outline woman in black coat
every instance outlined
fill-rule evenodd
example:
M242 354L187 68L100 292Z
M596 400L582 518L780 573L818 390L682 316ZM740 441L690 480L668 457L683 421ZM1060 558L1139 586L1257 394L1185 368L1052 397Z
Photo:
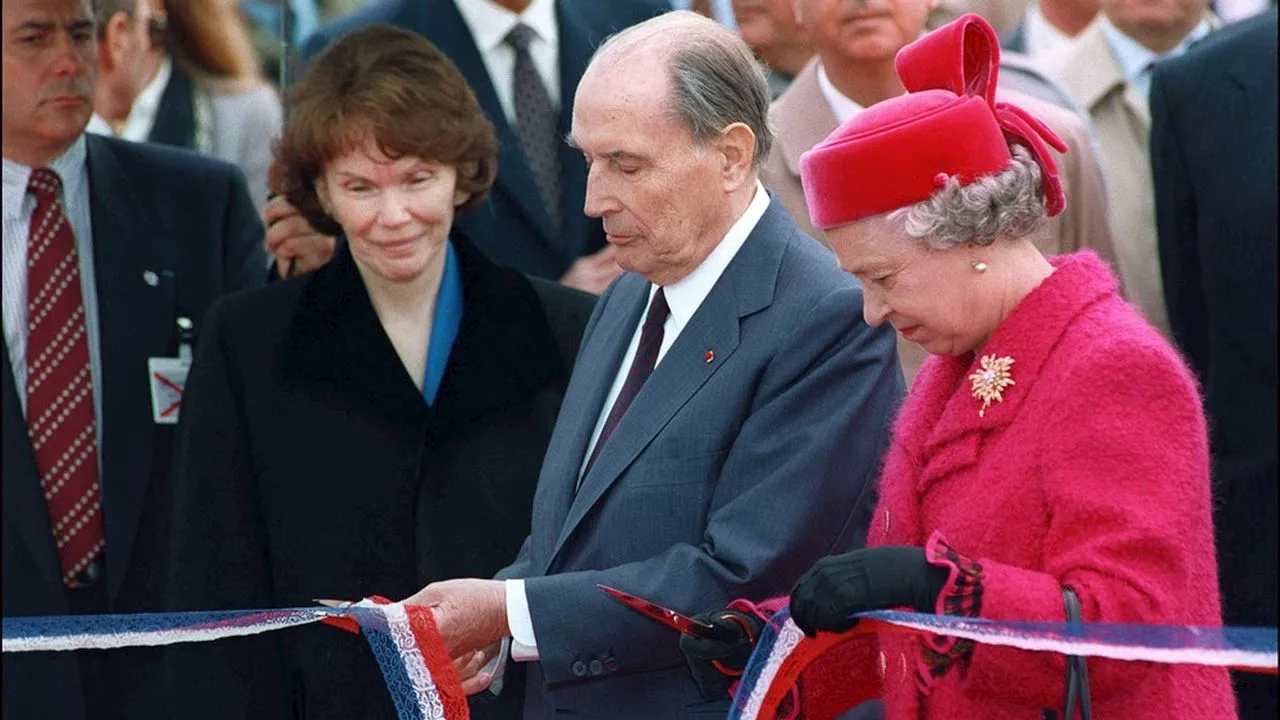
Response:
M434 46L416 35L383 26L360 30L339 41L314 63L291 97L291 112L278 152L281 192L317 230L342 236L333 261L311 274L226 298L209 313L187 387L179 433L171 609L178 610L288 607L311 604L313 598L405 597L433 580L492 575L514 557L528 532L535 482L594 297L493 265L452 227L453 213L479 203L493 181L497 153L493 131L459 72ZM196 718L394 718L394 710L376 663L363 637L316 625L269 634L171 648L168 659L171 711ZM473 717L519 717L519 692L473 701Z

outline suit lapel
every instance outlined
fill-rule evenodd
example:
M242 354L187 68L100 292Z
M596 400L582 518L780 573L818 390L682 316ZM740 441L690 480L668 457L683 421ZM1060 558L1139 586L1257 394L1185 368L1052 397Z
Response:
M660 432L666 427L673 417L730 358L739 346L740 319L771 304L784 243L770 241L783 236L791 222L776 199L638 394L597 458L572 503L553 552L548 558L548 566L590 510ZM624 348L634 331L634 321L625 332ZM707 350L714 350L715 362L706 362ZM648 296L645 292L637 303L642 311ZM615 373L619 365L616 361L608 367ZM613 375L609 373L607 382L611 384Z
M132 182L114 156L111 141L89 135L87 139L94 259L96 276L102 379L102 477L108 565L108 591L114 599L128 567L149 482L155 470L167 473L168 468L152 468L155 429L149 399L148 357L175 355L175 322L176 246L161 239L179 237L180 229L169 227L129 190ZM157 279L155 286L144 281L144 276Z
M3 365L3 377L0 377L3 426L6 430L3 452L3 501L6 523L17 529L17 533L30 551L45 583L50 587L58 587L62 584L60 561L54 545L52 530L33 452L25 429L26 421L18 396L6 340L4 344ZM61 607L50 607L49 612L60 612Z
M1077 38L1064 58L1060 58L1061 68L1069 68L1058 73L1057 79L1082 108L1092 114L1101 102L1114 92L1121 92L1125 84L1125 78L1102 29L1100 14Z
M164 89L156 112L154 124L148 137L150 142L191 149L195 147L195 131L194 86L191 79L174 63L170 78Z
M802 155L826 138L839 124L818 83L818 60L811 61L796 77L785 93L778 99L773 112L774 122L777 128L777 140L783 152L783 156L789 172L796 177L800 177L800 160Z
M587 245L592 234L592 226L600 223L586 215L582 204L586 189L587 168L581 152L573 148L567 142L560 144L563 231L561 239L567 258L577 258L590 250ZM578 83L586 68L595 46L589 32L574 15L566 11L562 3L557 5L560 59L560 118L559 131L562 138L570 134L572 122L572 110Z
M545 245L553 246L551 220L541 198L518 137L511 126L499 101L487 68L468 27L452 0L436 0L432 2L409 0L401 4L402 25L416 31L438 46L440 50L454 62L473 90L483 111L497 130L499 149L498 165L500 169L493 190L510 198ZM465 216L459 219L465 225Z

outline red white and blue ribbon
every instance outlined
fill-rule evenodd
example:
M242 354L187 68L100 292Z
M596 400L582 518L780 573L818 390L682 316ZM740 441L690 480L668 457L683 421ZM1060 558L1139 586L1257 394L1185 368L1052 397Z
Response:
M1217 666L1263 673L1277 673L1277 628L1209 627L1094 623L1061 623L1005 621L892 611L876 611L857 614L861 621L852 633L915 632L954 637L1027 650L1134 661ZM850 640L849 634L820 633L816 638L806 638L790 617L788 608L782 608L769 619L741 679L729 720L762 720L774 717L779 705L790 691L803 669L834 646Z
M281 609L146 614L3 618L3 652L61 651L167 645L188 642L205 642L230 637L258 634L318 622L326 622L364 635L377 659L400 720L469 720L465 694L429 608L388 602L379 598L366 600L345 608L312 607Z

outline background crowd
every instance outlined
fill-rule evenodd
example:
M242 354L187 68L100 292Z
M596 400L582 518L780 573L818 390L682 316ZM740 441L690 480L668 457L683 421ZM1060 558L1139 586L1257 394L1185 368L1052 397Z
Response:
M1094 619L1277 626L1277 13L1274 0L12 0L4 4L3 615L14 616L285 606L379 594L434 604L478 717L681 717L725 711L727 684L686 666L675 636L599 596L600 582L694 613L784 596L821 557L889 541L943 552L924 529L959 520L996 527L1009 511L949 493L945 507L909 495L937 451L956 473L987 452L1018 460L976 480L988 491L1009 474L1031 478L1064 448L1125 461L1052 474L1081 516L1077 541L1102 557L1111 509L1087 505L1096 492L1153 527L1181 537L1125 567L1185 562L1195 579L1138 577L1134 596L1094 588ZM961 348L910 335L885 300L952 277L938 265L895 291L859 264L898 253L848 229L866 215L828 215L805 163L836 129L879 122L915 92L899 52L966 13L981 14L999 35L987 76L991 108L1017 106L1044 125L1042 154L1011 156L1032 167L1043 218L956 266L1007 291L991 302L1005 314ZM370 651L356 638L319 627L165 653L156 649L4 655L3 715L12 718L392 717ZM1003 336L1021 357L1052 324L1056 305L1014 288L1031 276L1065 297L1089 291L1116 300L1091 321L1138 339L1118 347L1076 339L1076 358L1110 348L1087 384L1055 383L1054 411L982 447L935 437L928 403L962 380L974 349ZM1276 678L1232 673L1239 717L1275 717ZM1112 611L1124 605L1172 606L1178 592L1217 596L1181 614ZM967 297L934 294L928 308L963 326ZM1029 547L1052 530L1028 524L995 545ZM956 566L993 541L955 534ZM1110 408L1131 422L1074 427L1075 418ZM936 587L919 609L929 612L945 593L921 557L920 582ZM1150 681L1103 665L1102 688ZM1187 441L1135 461L1115 446L1161 447L1168 437ZM914 267L961 253L933 241ZM1144 475L1127 493L1099 481L1128 472ZM1113 448L1079 440L1090 429L1107 433ZM1030 296L1043 316L1007 313ZM1007 605L1044 609L1015 594ZM1143 702L1187 702L1157 693Z

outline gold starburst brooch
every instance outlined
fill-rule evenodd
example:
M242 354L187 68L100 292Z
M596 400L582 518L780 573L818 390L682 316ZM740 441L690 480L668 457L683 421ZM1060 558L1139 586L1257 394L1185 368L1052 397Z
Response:
M981 369L968 377L972 382L972 394L975 399L981 400L983 404L979 411L979 416L983 417L986 409L994 402L1003 402L1002 393L1006 388L1015 384L1010 372L1014 359L1007 356L998 358L993 355L988 355L981 358Z

